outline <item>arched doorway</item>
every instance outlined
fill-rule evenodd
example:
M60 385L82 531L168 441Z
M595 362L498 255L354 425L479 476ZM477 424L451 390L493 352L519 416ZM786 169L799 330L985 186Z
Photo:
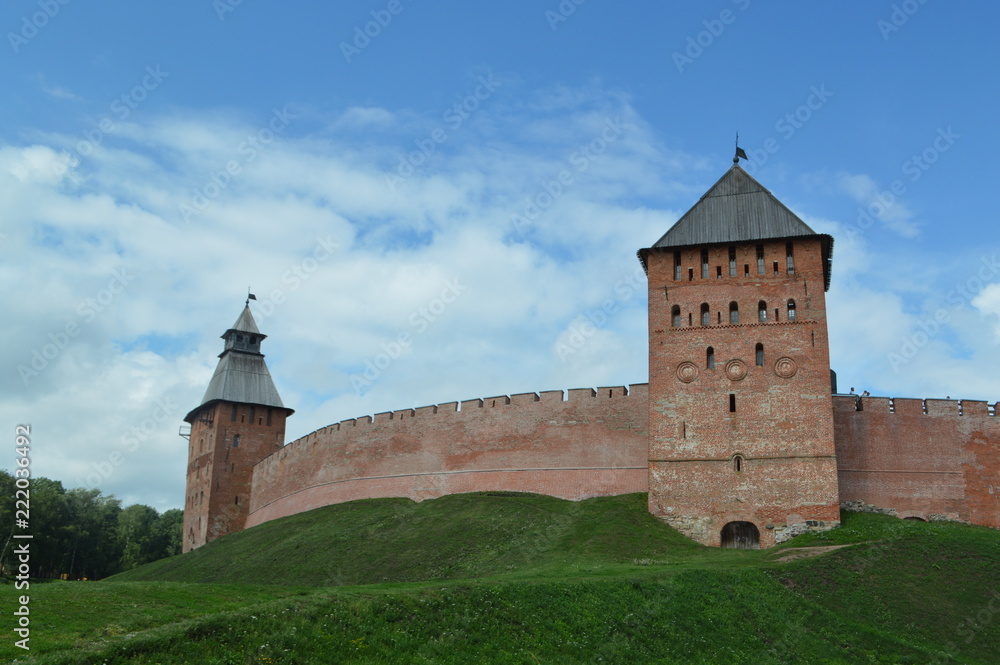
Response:
M760 536L758 528L752 522L740 521L734 521L726 524L723 528L721 534L721 546L724 548L747 549L759 549L760 545Z

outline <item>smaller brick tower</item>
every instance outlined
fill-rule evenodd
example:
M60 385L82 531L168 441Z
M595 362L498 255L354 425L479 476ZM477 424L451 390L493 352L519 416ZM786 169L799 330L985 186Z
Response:
M691 538L709 546L767 547L808 529L825 529L839 524L838 478L835 454L825 296L830 280L832 237L815 233L736 163L653 247L639 251L649 282L649 510Z
M184 519L183 551L187 552L219 537L243 529L248 513L253 465L283 445L286 419L294 411L283 406L260 351L260 344L266 336L260 333L249 308L249 298L243 311L233 326L222 335L225 345L215 372L200 404L183 418L191 425Z

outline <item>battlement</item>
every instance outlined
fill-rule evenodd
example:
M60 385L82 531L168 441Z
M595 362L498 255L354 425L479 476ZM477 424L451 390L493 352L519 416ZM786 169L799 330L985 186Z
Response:
M845 394L833 395L834 411L845 412L849 411L911 415L919 414L939 417L995 417L999 412L1000 402L991 404L986 401L974 400L927 398L899 398Z
M359 429L400 424L410 420L421 420L432 416L443 417L468 417L472 413L486 413L493 409L508 407L516 409L529 408L538 405L541 410L556 404L571 403L575 405L586 404L586 400L598 401L630 399L642 402L641 408L645 408L648 398L648 383L630 385L530 392L450 402L394 411L388 411L347 419L325 426L289 443L257 463L266 465L282 454L287 454L291 447L315 442L319 439L342 433L346 436L355 436Z
M362 498L403 497L419 500L451 493L488 490L528 491L572 499L645 491L647 486L648 384L582 388L501 395L384 412L336 422L289 443L257 463L253 470L253 489L248 526L323 505Z
M954 519L1000 528L1000 511L998 507L1000 428L998 404L977 400L898 398L839 394L833 397L835 436L841 501L877 508L895 514L923 519Z

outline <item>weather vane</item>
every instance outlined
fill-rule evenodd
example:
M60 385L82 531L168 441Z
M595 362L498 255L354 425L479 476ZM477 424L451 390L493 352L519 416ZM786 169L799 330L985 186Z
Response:
M736 134L736 140L735 155L733 160L734 164L738 164L740 158L748 161L748 157L746 153L743 149L739 147L738 142L738 131Z
M251 293L250 286L248 286L248 291L247 298L244 306L248 306L250 300L257 300L255 294Z

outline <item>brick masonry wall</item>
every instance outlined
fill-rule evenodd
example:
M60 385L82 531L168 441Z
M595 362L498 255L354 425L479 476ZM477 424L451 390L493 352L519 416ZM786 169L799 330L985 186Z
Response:
M984 401L898 399L838 395L834 397L835 436L841 500L846 504L856 502L892 512L901 517L918 517L924 519L954 519L1000 528L1000 420Z
M299 439L260 461L254 468L248 526L325 505L364 498L406 497L417 501L460 492L500 490L532 492L573 499L647 491L648 405L647 385L623 387L569 390L565 401L562 391L518 394L383 413L333 424Z
M722 527L730 521L752 522L759 529L761 546L767 547L808 528L830 528L840 522L833 431L822 250L819 239L793 239L794 271L787 270L786 241L735 244L736 276L730 275L729 245L682 248L678 279L674 250L652 251L648 256L650 361L650 511L702 544L719 545ZM738 304L739 322L730 323L730 306L734 302ZM764 249L764 272L758 271L757 244ZM702 273L702 250L707 252L708 276ZM708 305L708 322L702 320L702 304ZM766 304L763 322L758 312L761 300ZM795 318L789 316L789 301L794 300ZM758 366L757 345L762 345L763 357ZM714 367L708 361L708 349L713 351ZM738 471L734 457L742 457Z
M244 528L251 501L251 480L254 463L282 446L285 430L286 410L273 408L268 423L268 407L220 402L204 409L195 416L190 439L187 491L184 516L183 552L198 547L221 536ZM234 446L235 436L239 436L239 446Z

